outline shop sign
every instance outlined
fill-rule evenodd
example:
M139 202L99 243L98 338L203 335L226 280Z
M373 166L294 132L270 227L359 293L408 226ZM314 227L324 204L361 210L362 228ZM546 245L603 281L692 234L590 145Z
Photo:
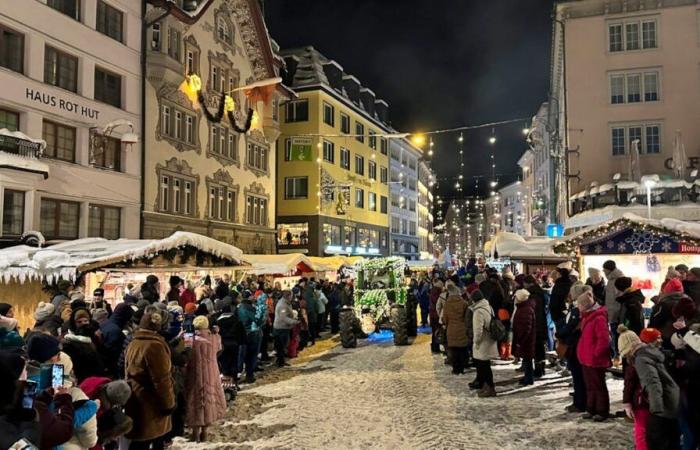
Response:
M312 153L312 145L313 143L311 138L302 138L296 137L291 140L290 160L293 161L309 161L309 162L313 160Z
M700 245L693 245L685 243L680 243L679 246L679 253L694 254L700 254Z
M67 100L59 96L40 91L39 89L25 88L25 98L34 102L57 109L64 112L72 113L91 120L97 121L99 118L100 111L77 102Z
M548 224L546 230L547 237L553 238L562 237L564 233L564 228L562 224Z

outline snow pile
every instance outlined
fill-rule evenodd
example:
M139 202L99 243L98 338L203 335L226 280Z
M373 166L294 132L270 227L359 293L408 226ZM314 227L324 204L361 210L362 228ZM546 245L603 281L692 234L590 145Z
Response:
M250 273L258 275L263 275L267 274L271 275L286 274L292 272L296 272L299 264L303 264L311 270L314 266L308 257L300 253L288 253L290 254L268 255L243 255L243 259L252 265Z
M190 246L204 252L236 263L245 262L242 251L236 247L205 236L187 232L176 232L169 237L159 240L145 240L129 239L109 240L101 238L87 238L64 242L47 248L35 248L23 245L0 250L0 269L4 283L14 278L22 282L29 280L44 280L51 282L60 278L74 280L81 272L97 269L111 264L128 262L146 258L151 258L165 251Z
M559 241L555 239L545 238L531 238L527 239L514 233L506 232L499 232L489 241L484 245L484 251L487 256L493 256L497 254L499 258L507 257L515 260L519 259L536 258L558 258L562 256L554 252L553 248Z
M437 261L434 257L433 259L423 260L409 260L405 262L411 270L431 270L436 263L437 265Z

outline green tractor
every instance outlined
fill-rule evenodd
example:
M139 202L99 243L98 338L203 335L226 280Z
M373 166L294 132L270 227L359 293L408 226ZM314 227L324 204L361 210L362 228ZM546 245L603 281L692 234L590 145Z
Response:
M340 332L342 347L347 348L357 347L357 337L366 337L370 334L385 329L393 329L393 340L395 345L405 345L409 343L408 338L417 334L416 299L403 283L406 263L403 257L387 257L360 261L355 264L356 280L352 306L347 306L342 309L340 315Z

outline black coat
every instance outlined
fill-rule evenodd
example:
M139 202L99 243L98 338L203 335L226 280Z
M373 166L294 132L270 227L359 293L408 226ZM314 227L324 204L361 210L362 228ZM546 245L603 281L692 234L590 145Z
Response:
M497 314L499 309L503 307L505 296L501 285L497 279L493 279L489 278L481 283L479 287L484 296L488 301L495 314Z
M598 284L594 284L590 278L586 281L586 285L587 285L592 287L595 300L603 307L605 303L605 292L606 284L603 278Z
M649 327L658 329L662 334L663 339L667 348L670 348L670 341L671 337L675 331L673 327L673 323L675 319L672 314L672 311L674 307L683 296L683 293L673 293L669 294L662 294L658 299L652 311L649 323Z
M40 425L36 411L32 409L15 409L6 414L0 415L0 448L7 449L21 439L25 439L37 447L41 446L41 434Z
M621 321L628 329L639 335L644 326L643 304L645 300L645 298L641 290L638 289L630 292L625 292L615 299L622 304L622 312L623 310Z
M685 280L681 283L683 284L684 293L694 301L697 309L700 310L700 280L696 281L697 280Z
M569 277L560 277L555 282L550 297L550 301L549 308L552 319L555 324L557 324L564 318L566 306L566 302L572 285L572 283Z
M529 299L518 304L515 310L512 327L513 334L512 351L514 356L522 358L534 358L535 354L536 332L535 328L536 324L535 302L531 297Z
M540 286L536 285L528 288L531 298L535 301L536 339L540 341L547 339L548 334L547 315L547 294Z

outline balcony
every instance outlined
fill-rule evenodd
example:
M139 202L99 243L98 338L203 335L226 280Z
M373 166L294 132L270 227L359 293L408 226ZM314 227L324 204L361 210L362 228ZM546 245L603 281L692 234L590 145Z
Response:
M49 166L40 160L43 150L46 145L45 141L31 138L18 131L14 132L4 128L0 130L0 169L10 169L40 174L46 179L49 174Z

